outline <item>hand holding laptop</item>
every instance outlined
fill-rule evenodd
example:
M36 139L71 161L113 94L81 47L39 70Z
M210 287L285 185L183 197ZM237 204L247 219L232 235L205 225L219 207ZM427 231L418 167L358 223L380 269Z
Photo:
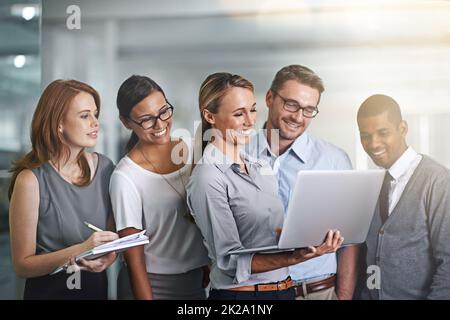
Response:
M304 248L299 248L294 250L288 260L289 265L294 265L319 256L329 253L336 252L341 246L344 240L344 239L341 235L339 230L329 230L327 233L323 243L318 246L311 246Z
M257 273L270 271L276 269L276 268L287 267L318 257L324 254L335 252L340 248L344 240L339 231L337 230L329 230L327 233L325 238L321 244L317 246L310 246L282 252L281 250L275 251L271 250L265 251L260 251L253 256L251 267L252 273Z

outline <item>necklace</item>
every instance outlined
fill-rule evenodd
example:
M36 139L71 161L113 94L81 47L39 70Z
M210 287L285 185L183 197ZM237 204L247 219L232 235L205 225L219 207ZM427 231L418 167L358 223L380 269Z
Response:
M72 177L67 175L63 173L62 172L55 163L51 160L49 160L50 165L51 165L62 178L71 184L74 184L73 179Z
M186 218L191 221L193 221L192 214L191 216L190 211L187 205L187 200L186 195L182 195L177 189L174 185L172 185L166 177L161 173L159 171L156 167L146 156L139 146L138 149L142 156L148 164L150 164L153 169L155 173L159 174L170 187L177 193L185 207L185 213L182 215ZM183 180L181 173L181 169L177 170L179 178L180 181L183 186L184 190L186 189L186 185Z
M73 179L74 178L70 175L67 175L63 173L55 163L55 162L49 159L48 161L49 163L60 176L65 180L71 184L75 184L77 182L73 182L80 178L79 175L77 178ZM92 161L93 165L92 163L92 169L90 164L89 164L90 170L91 175L90 180L91 181L96 172L98 163L98 158L93 158ZM90 162L86 159L88 162L88 163ZM81 173L78 174L81 175Z

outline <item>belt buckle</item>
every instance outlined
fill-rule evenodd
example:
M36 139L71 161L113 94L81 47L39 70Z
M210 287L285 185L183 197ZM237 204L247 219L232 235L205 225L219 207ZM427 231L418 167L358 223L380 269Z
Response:
M306 281L305 281L301 283L302 287L302 296L305 297L309 294L308 293L307 285Z
M281 282L278 282L277 285L277 289L278 291L283 290L282 285L285 283Z
M301 282L295 283L293 287L294 287L296 297L298 297L300 296L305 298L307 296L308 292L307 287L307 283L303 281L304 282Z

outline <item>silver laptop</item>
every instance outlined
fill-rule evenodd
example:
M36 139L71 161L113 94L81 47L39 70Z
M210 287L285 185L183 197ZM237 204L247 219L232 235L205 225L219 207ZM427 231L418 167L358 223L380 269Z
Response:
M363 243L366 238L384 178L384 170L364 170L360 171L348 170L331 170L329 171L302 171L298 173L296 183L291 195L287 213L279 240L278 245L256 248L248 248L232 251L231 254L240 254L257 252L266 253L289 250L296 248L320 245L323 241L327 231L331 229L338 229L344 238L344 245Z

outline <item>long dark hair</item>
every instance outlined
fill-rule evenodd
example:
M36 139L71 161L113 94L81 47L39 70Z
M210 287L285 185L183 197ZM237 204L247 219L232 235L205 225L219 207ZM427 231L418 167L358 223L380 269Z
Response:
M80 92L85 92L91 95L94 99L99 115L100 111L100 98L98 92L93 88L87 84L76 80L63 80L59 79L52 82L46 87L41 96L38 103L32 119L30 136L32 148L25 156L14 162L10 172L12 172L12 177L9 188L8 195L11 198L16 180L22 170L38 168L44 163L52 158L67 160L70 156L70 151L66 144L64 137L58 128L72 101ZM77 156L77 163L81 170L81 176L79 181L74 185L84 186L90 183L90 179L91 173L89 165L82 149Z
M148 77L144 76L137 75L133 75L122 83L118 91L116 102L119 113L123 118L128 118L133 108L140 102L151 94L155 92L159 92L166 98L165 94L161 87L153 80ZM138 137L133 131L126 146L127 152L131 150L138 142Z

